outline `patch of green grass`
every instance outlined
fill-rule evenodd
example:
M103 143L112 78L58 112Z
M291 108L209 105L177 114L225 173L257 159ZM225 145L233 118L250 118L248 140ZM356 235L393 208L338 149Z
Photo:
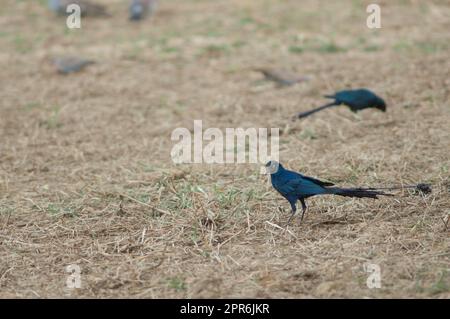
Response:
M24 105L24 109L28 111L38 108L39 108L43 105L39 102L33 101L31 102L29 102Z
M243 193L243 194L246 198L246 200L247 202L258 197L256 196L258 195L255 189L251 188L253 189L246 189Z
M142 169L144 172L149 173L147 172L152 172L156 171L156 167L151 163L142 162L138 162L138 164Z
M3 205L0 204L0 215L5 215L10 214L14 212L14 209L11 207L10 207Z
M202 53L204 54L211 55L222 55L230 52L230 46L225 44L217 45L219 44L211 44L202 49Z
M177 291L182 291L186 290L186 285L185 280L179 277L170 277L172 278L168 278L167 283L168 287Z
M398 41L400 42L395 43L393 47L394 50L399 52L408 51L411 49L411 44L407 42L403 41Z
M290 45L288 49L289 51L290 52L296 54L300 54L304 52L305 50L305 48L301 46L297 45L291 45L291 47Z
M445 269L441 273L439 278L437 282L436 282L430 287L429 291L431 295L434 295L442 293L446 293L450 292L450 285L448 277L448 273Z
M216 198L218 203L220 207L224 208L228 208L234 205L239 195L242 193L240 189L234 188L233 187L224 191L218 190L220 189L215 189Z
M256 21L252 18L248 16L244 17L243 16L240 20L239 18L239 24L242 25L254 24L255 22Z
M363 51L368 52L372 52L379 51L381 49L380 46L372 44L373 45L368 45L363 48Z
M393 45L393 49L398 52L402 52L419 51L426 54L432 54L443 51L448 50L450 46L446 43L434 42L408 42L403 40L398 42Z
M56 205L51 203L47 205L47 212L53 215L59 214L60 210L60 208Z
M424 285L422 279L425 274L423 269L417 273L417 278L415 283L414 290L418 293L426 293L431 295L435 295L443 293L447 293L450 292L450 286L448 274L448 271L444 269L441 272L437 281L430 286Z
M62 126L62 123L60 123L59 118L60 107L56 106L57 107L54 107L51 113L48 118L40 123L41 125L42 126L47 128L48 129L56 129Z
M233 42L232 45L233 48L240 48L246 45L248 43L245 41L241 40L237 40Z
M168 210L178 211L181 209L186 209L193 208L193 200L192 193L198 193L197 185L194 185L186 181L182 181L182 182L172 186L174 187L176 192L173 197L168 200L161 202L161 207ZM162 187L166 189L170 187L167 180L163 179L158 182L159 188Z
M215 38L223 36L223 33L219 31L215 30L208 30L206 34L207 37Z
M198 232L197 229L192 229L191 233L190 234L190 238L194 244L196 244L201 241L201 237Z
M13 39L15 49L17 52L23 54L31 52L31 51L33 48L33 47L30 42L25 39L22 35L18 34Z
M316 134L313 129L305 128L307 129L302 130L300 134L299 133L299 138L303 140L314 140L318 138Z
M339 45L332 39L302 39L300 43L297 40L292 44L288 47L288 51L295 54L300 54L306 52L314 52L330 54L335 53L344 52L348 49ZM360 47L362 45L358 42L356 46Z
M416 44L417 48L422 52L428 54L433 54L438 52L441 51L447 50L449 46L444 44L438 43L423 42L419 42L417 43Z
M323 44L315 48L316 53L317 52L324 53L332 53L345 52L346 50L335 43L333 42L326 42L328 43L323 43Z
M62 206L58 204L54 203L49 203L46 208L47 213L54 216L61 215L72 217L76 216L76 208L70 205L68 206Z
M137 200L142 202L144 203L148 203L150 199L150 195L147 193L141 193L143 194L138 194L136 197Z
M415 292L420 293L424 293L425 289L422 285L421 281L417 280L415 283L414 288Z
M358 273L357 275L356 273L355 279L359 286L363 287L367 287L367 274L365 273Z
M169 47L162 47L161 51L164 53L176 53L180 52L180 49L176 47L172 47L168 46Z

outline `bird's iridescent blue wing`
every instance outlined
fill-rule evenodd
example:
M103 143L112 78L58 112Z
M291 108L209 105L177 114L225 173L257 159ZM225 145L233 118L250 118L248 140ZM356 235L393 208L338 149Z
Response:
M306 176L302 176L303 178L311 181L319 185L320 186L324 187L329 186L331 186L336 185L334 183L322 181L311 177Z
M302 197L311 196L319 194L322 194L326 192L324 187L311 180L307 178L301 177L297 177L292 179L287 180L282 186L284 191L290 194L294 194L298 197Z

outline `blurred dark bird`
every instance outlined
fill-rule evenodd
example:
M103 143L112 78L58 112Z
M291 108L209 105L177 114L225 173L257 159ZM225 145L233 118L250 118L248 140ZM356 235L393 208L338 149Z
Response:
M309 80L309 78L305 76L300 76L289 73L288 72L279 70L262 68L256 68L255 71L260 72L264 75L265 79L268 80L275 82L278 86L290 86L295 84L301 82Z
M157 0L131 0L131 2L129 8L129 19L132 21L137 21L146 18L147 16L151 16L154 12L156 8L157 4Z
M59 57L52 59L52 63L56 68L59 73L64 74L74 73L80 71L89 65L94 63L96 62L92 60L88 60L76 57Z
M333 187L333 183L321 181L317 179L300 174L286 169L279 163L275 161L270 161L265 165L268 172L271 176L271 181L272 185L290 204L292 210L292 214L286 226L288 226L296 212L296 202L299 200L302 206L302 214L301 219L302 221L307 207L305 201L306 198L317 195L326 195L328 194L348 197L367 198L377 199L380 195L389 196L394 196L391 194L386 193L375 188L349 188Z
M60 15L67 15L71 13L67 13L66 9L68 5L73 4L79 5L81 12L81 16L109 16L108 12L104 6L90 2L86 0L48 0L48 4L49 8L55 12Z
M295 118L303 118L322 110L330 107L337 106L343 104L349 107L352 112L357 112L364 109L369 108L376 108L384 112L386 111L386 105L385 101L374 93L367 89L362 89L350 90L346 90L340 91L332 95L327 95L324 97L334 99L334 101L312 110L298 114Z

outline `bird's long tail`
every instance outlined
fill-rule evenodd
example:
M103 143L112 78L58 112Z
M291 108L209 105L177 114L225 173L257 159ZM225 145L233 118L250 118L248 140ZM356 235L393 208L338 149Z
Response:
M304 118L317 112L330 107L340 105L335 102L335 101L330 103L329 103L314 109L302 113L298 113L296 117L296 118L301 119L299 118Z
M369 190L398 190L409 189L413 189L416 191L418 191L424 194L430 194L432 191L432 186L431 184L423 183L418 183L420 184L412 185L408 185L396 186L377 188L366 188Z
M379 195L380 196L394 196L393 194L387 193L384 192L378 189L372 188L342 188L334 187L332 188L327 188L327 190L329 190L331 194L348 197L367 198L372 198L377 199Z

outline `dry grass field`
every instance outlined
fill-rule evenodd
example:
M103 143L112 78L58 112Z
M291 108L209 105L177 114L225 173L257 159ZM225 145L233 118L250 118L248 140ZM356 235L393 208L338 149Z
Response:
M3 0L0 9L0 286L0 298L230 298L320 298L324 297L365 298L450 298L450 203L450 4L447 0L423 1L406 0L378 1L382 9L382 29L366 28L366 7L371 1L281 0L162 0L154 18L133 24L127 20L127 3L121 0L95 0L109 5L113 18L83 18L81 30L67 30L64 20L53 15L42 1ZM280 127L280 160L287 168L347 186L383 186L425 182L433 184L433 193L426 195L407 190L395 191L396 196L373 200L321 196L309 200L309 211L302 224L297 218L285 233L280 230L289 217L289 204L272 189L267 176L259 174L260 165L174 165L170 156L172 131L178 127L192 128L194 119L201 119L205 127ZM298 122L289 121L293 114L325 103L323 96L339 89L369 87L387 100L389 111L366 110L355 115L344 107L327 110ZM252 68L264 66L285 69L312 78L307 82L280 89L265 81ZM58 55L77 55L98 61L82 72L66 76L57 74L48 60ZM368 289L364 263L378 264L381 269L381 289ZM80 265L82 287L68 290L66 265Z

